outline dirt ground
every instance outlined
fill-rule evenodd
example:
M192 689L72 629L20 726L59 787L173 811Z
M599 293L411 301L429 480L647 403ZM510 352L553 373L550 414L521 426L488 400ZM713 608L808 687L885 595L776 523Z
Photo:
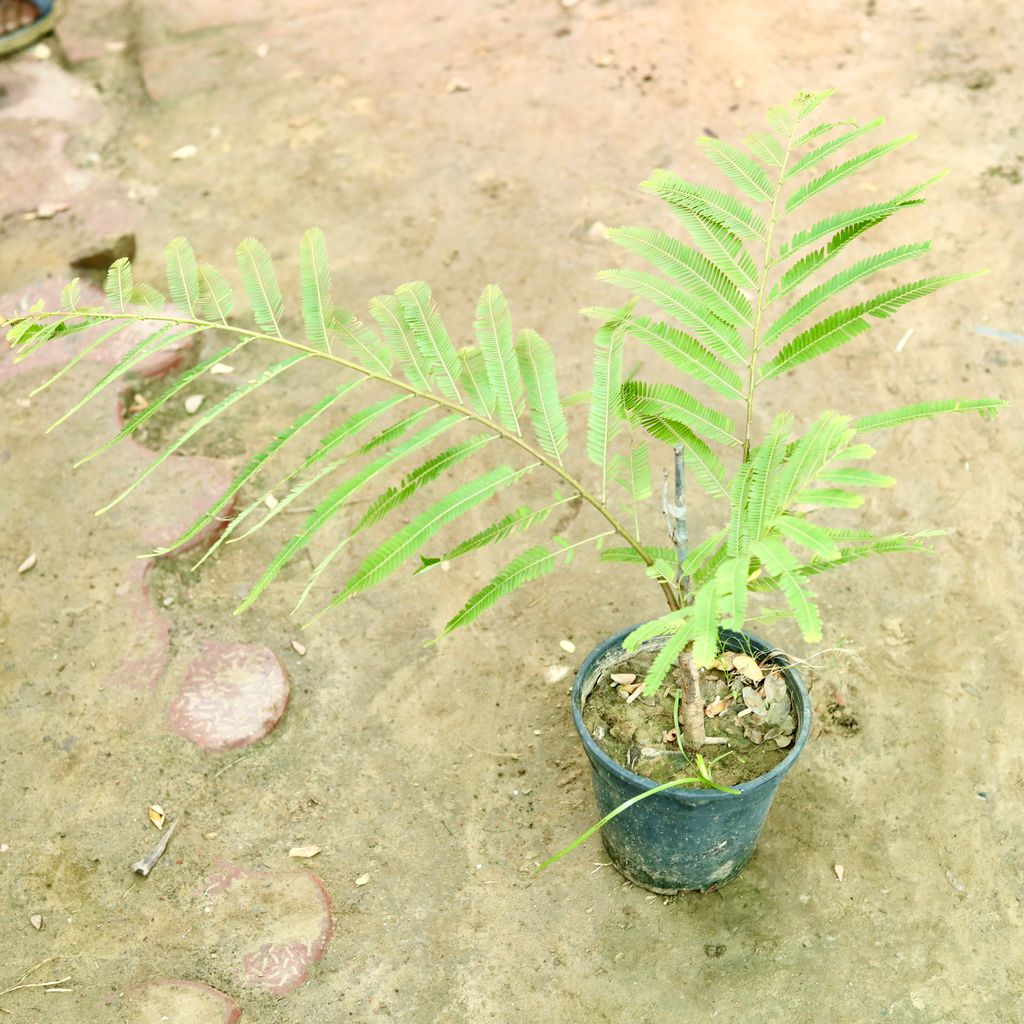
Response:
M27 982L68 977L63 994L27 988L0 997L13 1021L146 1020L108 995L157 977L197 980L227 993L251 1021L552 1022L762 1021L766 1024L1006 1024L1021 1020L1024 778L1017 731L1024 719L1020 650L1022 526L1021 410L1015 405L995 421L957 418L919 424L882 440L875 468L901 481L866 504L864 518L894 530L943 525L934 555L880 559L818 583L829 647L852 647L861 660L828 655L812 677L820 728L781 790L751 865L720 893L662 900L622 882L595 841L539 877L531 869L594 820L584 756L571 728L566 681L546 683L547 666L574 663L604 637L659 610L657 589L587 560L435 647L423 647L499 555L467 559L463 571L395 583L341 607L292 650L296 572L242 618L230 610L281 539L265 531L185 580L178 560L153 568L153 592L170 597L171 663L152 695L104 683L137 643L129 610L113 596L143 546L132 522L161 502L158 482L138 503L96 520L89 514L128 480L117 454L72 472L71 463L110 431L110 410L98 402L70 428L45 437L42 429L98 372L86 364L43 397L19 403L39 378L34 370L1 384L0 992L49 957ZM1017 395L1021 368L1022 16L1011 2L687 3L629 0L454 2L70 0L71 11L46 61L24 54L0 63L4 218L0 224L0 291L15 291L51 274L68 277L71 250L106 229L91 204L134 218L140 273L158 279L166 241L185 233L203 258L228 267L234 243L252 233L268 244L294 297L300 232L319 223L332 250L335 290L352 306L414 277L432 282L452 329L467 335L481 286L500 282L517 317L554 343L566 391L587 387L591 335L577 308L619 300L593 276L618 256L589 230L594 222L669 225L667 214L633 187L658 165L711 180L692 143L706 129L733 140L759 126L762 109L803 89L836 86L832 117L888 116L890 133L921 132L914 146L864 180L885 195L949 166L926 207L901 215L888 238L936 240L928 270L991 267L992 274L913 306L816 366L793 374L773 397L809 417L826 407L859 414L933 396ZM290 705L278 728L196 797L166 856L145 882L127 869L153 835L144 810L155 801L175 813L195 788L239 754L209 755L165 729L165 710L190 658L208 638L261 642L280 654L293 680ZM220 861L275 872L298 870L287 849L300 841L323 849L309 865L331 897L334 933L306 983L280 999L238 983L237 953L259 910L218 916L198 893ZM264 395L203 453L233 460L296 412L319 384L311 375ZM26 222L22 212L66 200L70 211ZM784 628L771 635L799 658L812 653ZM38 565L19 577L16 567L34 550ZM831 723L837 693L846 727Z

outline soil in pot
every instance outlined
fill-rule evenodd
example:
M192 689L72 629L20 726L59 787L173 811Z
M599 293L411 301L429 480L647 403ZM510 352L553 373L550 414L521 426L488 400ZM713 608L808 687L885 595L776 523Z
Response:
M722 786L734 786L767 773L784 759L795 735L796 719L783 676L766 658L758 661L747 655L722 652L714 666L702 674L702 696L706 707L705 730L710 740L700 751L709 763L717 759L712 771L713 779ZM660 644L655 643L604 667L583 708L584 725L605 753L633 772L659 783L692 773L692 754L680 747L675 710L679 682L672 674L650 699L640 695L646 674L655 658Z

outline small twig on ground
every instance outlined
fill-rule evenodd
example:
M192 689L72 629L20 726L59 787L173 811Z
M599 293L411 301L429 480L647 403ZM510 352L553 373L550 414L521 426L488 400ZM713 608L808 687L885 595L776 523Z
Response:
M66 992L73 991L70 989L55 989L51 987L60 985L71 980L71 975L54 980L27 984L26 979L46 964L53 960L55 956L50 956L41 961L24 973L17 983L0 991L0 997L4 996L19 990L35 988L43 988L47 990ZM1 1007L0 1012L8 1014L11 1012Z
M252 755L255 751L250 751L224 766L198 786L186 800L177 816L171 820L157 844L150 851L137 861L129 865L134 873L143 877L147 877L163 854L178 823L184 816L187 810L207 785L235 766L241 761Z
M518 753L509 753L497 752L484 749L464 741L465 745L476 751L495 757L518 760L520 756Z
M180 819L181 815L171 820L157 844L145 855L140 859L132 864L131 868L134 873L143 877L147 877L163 854Z

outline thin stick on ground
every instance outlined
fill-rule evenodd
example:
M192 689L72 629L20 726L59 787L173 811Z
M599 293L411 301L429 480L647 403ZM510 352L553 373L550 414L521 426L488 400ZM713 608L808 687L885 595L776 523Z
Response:
M67 992L73 991L70 989L53 989L54 986L59 986L71 980L71 975L62 978L48 981L29 983L25 980L56 957L50 956L39 962L23 974L17 983L0 991L0 997L25 989L42 988L48 991L53 990ZM0 1007L0 1012L10 1015L10 1011Z
M174 831L190 806L209 783L213 781L255 752L250 751L221 768L198 786L186 800L177 816L172 819L156 845L144 856L129 866L134 873L143 877L147 877L164 853Z

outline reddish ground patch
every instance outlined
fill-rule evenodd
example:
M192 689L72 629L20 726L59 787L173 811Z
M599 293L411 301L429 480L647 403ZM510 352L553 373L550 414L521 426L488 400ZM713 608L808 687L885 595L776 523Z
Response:
M217 752L253 743L269 734L285 711L289 695L289 681L283 665L272 651L262 646L206 641L199 655L189 664L184 682L168 710L168 728L208 751Z
M286 995L307 980L311 965L323 956L332 934L330 897L319 877L309 872L278 872L250 871L226 862L218 862L217 871L208 878L203 893L215 901L209 909L230 922L235 933L243 936L239 984L278 996ZM263 931L253 931L252 924L254 917L267 923Z
M181 979L162 979L142 983L107 997L106 1004L118 1004L124 1015L119 1019L146 1024L151 1021L179 1021L191 1024L234 1024L241 1018L242 1010L231 998L219 991L199 982Z
M152 562L136 562L116 590L117 598L128 605L131 628L131 654L108 678L107 682L152 692L160 681L168 664L170 631L167 623L161 614L146 582Z

